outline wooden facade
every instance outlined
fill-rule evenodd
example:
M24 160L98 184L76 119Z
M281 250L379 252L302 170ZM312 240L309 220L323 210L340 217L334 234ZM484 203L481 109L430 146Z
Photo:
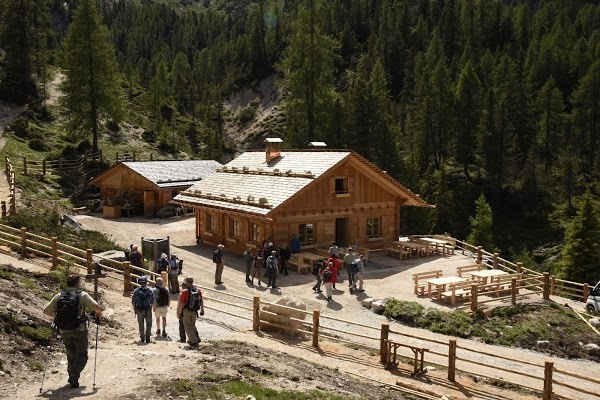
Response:
M214 161L154 161L150 162L126 162L117 164L89 182L90 185L100 187L100 199L105 207L110 207L108 212L104 213L106 217L116 218L120 216L122 212L127 215L142 215L147 217L154 216L161 207L168 205L178 193L188 188L203 177L213 173L221 164ZM161 174L171 175L169 171L178 168L185 172L183 178L179 177L175 179L163 181L155 177ZM157 171L161 167L161 163L169 163L167 171Z
M244 210L252 197L258 198L265 193L268 201L273 187L250 195L241 189L239 195L229 199L223 194L219 195L225 200L213 196L194 197L194 193L200 193L208 187L206 182L202 182L177 196L174 202L196 209L197 228L196 233L204 242L214 245L223 243L229 251L242 253L248 245L255 247L270 237L278 248L281 242L289 243L293 234L299 236L304 245L327 245L334 240L341 246L354 245L372 248L381 248L386 240L397 240L400 232L400 207L404 205L425 206L429 205L357 154L349 151L337 152L340 161L330 166L325 165L321 173L287 198L261 214L259 209ZM261 178L272 181L293 186L296 180L273 168L277 165L277 160L265 161L266 165L271 165L271 171L260 166L258 176L250 174L252 168L256 168L256 163L247 167L247 178L261 182ZM281 153L289 159L298 155L299 163L310 165L307 157L330 150L313 150L300 153ZM245 173L240 169L233 171L224 169L231 172L218 171L211 179L236 179L230 175ZM260 188L260 184L253 186Z

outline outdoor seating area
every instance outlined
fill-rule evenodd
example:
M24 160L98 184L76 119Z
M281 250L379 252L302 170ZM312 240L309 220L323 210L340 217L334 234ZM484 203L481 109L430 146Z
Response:
M312 247L298 253L292 254L291 258L288 261L290 268L297 271L300 274L304 274L312 271L313 266L319 261L326 262L330 256L329 249L322 247ZM366 266L367 264L369 249L358 247L353 251L357 258L359 254L363 254L363 262ZM346 248L339 247L339 256L338 260L340 264L340 268L345 268L345 262L344 258L348 253Z
M454 254L454 245L446 240L428 237L411 236L407 238L401 238L401 240L388 242L384 245L384 250L385 254L399 259L404 260L415 257L425 257L433 255L449 255Z

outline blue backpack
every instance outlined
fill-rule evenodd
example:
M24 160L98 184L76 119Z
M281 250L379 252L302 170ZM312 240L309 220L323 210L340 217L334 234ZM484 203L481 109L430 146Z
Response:
M133 294L132 301L136 309L140 310L144 310L150 307L154 300L154 296L151 290L147 287L140 287L135 290Z
M358 261L357 260L353 260L350 265L350 269L352 273L356 273L360 272L360 266Z

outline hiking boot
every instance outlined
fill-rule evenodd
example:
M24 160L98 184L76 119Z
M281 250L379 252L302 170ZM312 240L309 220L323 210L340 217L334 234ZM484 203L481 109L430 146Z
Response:
M163 330L162 333L162 337L167 337L167 334L165 330Z
M161 332L160 329L157 329L156 334L157 336L160 335Z
M186 339L184 338L180 338L179 342L184 343L186 343Z
M321 293L324 291L321 290L317 290L317 293Z
M150 343L151 341L151 340L150 336L147 336L145 340L147 342L145 343Z
M69 378L68 381L69 385L70 383L71 388L78 388L79 386L79 384L78 379L74 378Z
M145 343L145 338L144 337L140 337L140 341L141 343Z
M364 289L360 289L359 292L364 292L365 290Z

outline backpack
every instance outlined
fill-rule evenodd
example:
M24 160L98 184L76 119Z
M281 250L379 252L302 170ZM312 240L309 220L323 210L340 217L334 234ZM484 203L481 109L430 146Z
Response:
M81 290L73 291L68 291L64 290L60 295L57 301L56 308L56 316L55 323L58 328L62 330L74 330L78 328L80 324L87 319L79 316L79 301Z
M350 269L352 273L356 273L360 272L359 262L358 264L357 260L353 260L350 265Z
M162 258L158 260L157 265L157 270L158 272L162 272L167 271L169 264L168 260Z
M213 262L215 263L219 263L221 262L221 258L219 252L219 250L215 250L213 253Z
M133 253L133 251L130 255L130 264L138 267L144 266L143 265L141 261L142 257L141 253L137 252Z
M321 269L323 266L322 262L318 262L313 266L312 273L314 276L318 276L320 273Z
M157 304L159 307L163 307L168 305L169 301L169 297L166 288L162 287L155 287L157 288L159 292L159 296L157 300Z
M136 309L142 310L150 308L151 302L149 298L148 293L150 289L146 287L139 287L134 291L133 298L133 303Z
M275 258L274 258L271 256L269 256L267 260L267 269L274 269L275 267Z
M182 274L183 262L184 260L179 260L178 267L179 267L178 272L179 276L180 275Z
M197 311L200 310L203 300L198 289L196 287L192 287L187 289L188 293L188 297L186 305L186 309L193 311Z
M326 269L323 274L323 281L327 283L328 282L330 282L333 276L333 271L329 270L331 269Z

